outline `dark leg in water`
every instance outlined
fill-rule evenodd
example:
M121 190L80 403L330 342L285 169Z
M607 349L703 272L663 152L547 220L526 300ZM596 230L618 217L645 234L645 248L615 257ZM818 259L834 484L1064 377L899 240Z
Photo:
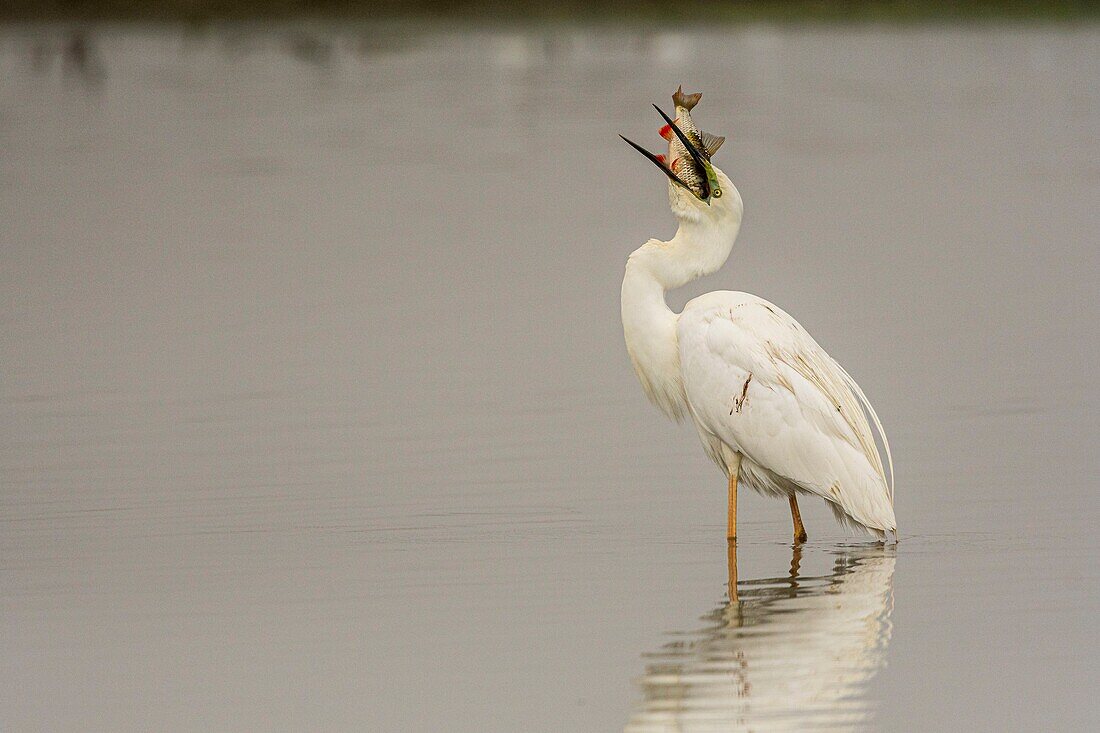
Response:
M801 519L797 503L796 497L792 494L789 499L794 528L794 542L801 543L806 541L808 537L804 526Z

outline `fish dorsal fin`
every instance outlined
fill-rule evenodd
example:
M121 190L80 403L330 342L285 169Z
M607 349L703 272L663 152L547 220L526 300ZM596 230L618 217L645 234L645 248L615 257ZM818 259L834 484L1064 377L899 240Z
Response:
M712 156L725 141L725 138L721 136L717 136L706 132L700 131L701 140L706 151L708 158Z

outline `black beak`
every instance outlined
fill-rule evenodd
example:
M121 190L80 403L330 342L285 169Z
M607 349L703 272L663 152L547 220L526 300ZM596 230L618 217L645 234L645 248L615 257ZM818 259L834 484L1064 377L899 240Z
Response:
M704 159L700 153L670 118L657 106L653 105L663 119L669 126L688 152L700 171L705 171ZM694 190L653 154L644 148L621 135L622 139L660 168L671 181L693 194L697 195ZM705 202L709 203L710 193L709 182L704 174L702 177L703 194L700 198Z
M705 170L704 161L702 155L688 139L678 127L657 105L653 105L656 110L673 131L692 157L698 167Z
M659 160L655 155L636 143L626 138L620 134L620 138L630 145L636 150L656 165L674 183L693 193L688 185L681 179L666 165Z

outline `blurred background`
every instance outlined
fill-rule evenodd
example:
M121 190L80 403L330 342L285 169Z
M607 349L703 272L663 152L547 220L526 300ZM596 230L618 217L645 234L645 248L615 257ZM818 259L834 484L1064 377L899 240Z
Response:
M1097 5L1085 2L371 3L8 0L0 9L0 729L9 730L328 730L431 731L1095 729L1100 720L1095 694L1098 458L1100 99ZM674 233L663 178L617 138L618 132L658 150L656 113L679 84L704 93L695 120L728 141L715 158L745 198L745 223L727 268L669 297L675 308L707 289L743 289L777 302L858 379L884 420L895 454L900 545L883 549L839 528L825 507L803 502L810 544L792 549L786 505L742 492L738 564L744 600L728 604L724 478L703 454L692 429L667 423L643 398L622 344L618 291L627 254L646 240Z

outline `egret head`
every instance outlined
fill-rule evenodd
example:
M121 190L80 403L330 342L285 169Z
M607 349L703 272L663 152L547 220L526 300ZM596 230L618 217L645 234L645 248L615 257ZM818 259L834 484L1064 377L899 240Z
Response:
M668 185L668 192L670 208L675 216L682 221L697 221L726 219L732 214L739 223L743 212L743 203L738 191L732 182L721 169L711 166L717 186L722 192L721 196L711 196L709 200L703 200L697 195L670 181Z
M687 113L698 99L699 95L683 95L678 89L674 101L689 96L690 104L683 112L683 120L672 121L659 107L653 105L666 124L661 133L669 142L669 156L654 154L625 137L620 137L657 166L668 178L670 206L679 219L697 219L718 216L733 208L739 208L740 197L728 178L711 163L711 156L725 139L698 132ZM677 122L686 123L687 129L681 129ZM677 101L677 111L681 110L681 102Z

